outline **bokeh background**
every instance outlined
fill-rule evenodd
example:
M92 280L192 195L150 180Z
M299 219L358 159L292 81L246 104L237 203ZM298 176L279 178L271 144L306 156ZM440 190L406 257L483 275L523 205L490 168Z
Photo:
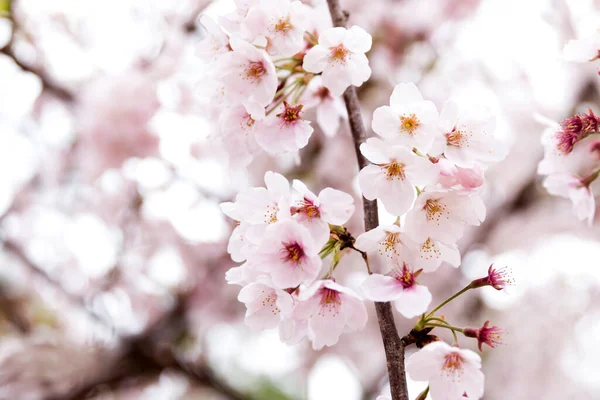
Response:
M343 336L338 345L315 353L306 342L293 347L280 344L276 331L252 332L243 323L244 306L236 300L238 288L226 285L223 274L234 265L225 251L232 224L217 207L247 185L261 185L265 170L281 171L289 178L301 178L314 190L330 186L358 195L355 176L357 172L349 133L345 125L334 139L327 139L317 128L298 165L293 158L258 156L247 170L232 169L214 137L216 127L204 116L199 81L207 67L194 53L203 32L196 19L202 13L218 16L233 9L232 1L184 0L0 0L0 400L44 399L371 400L386 390L385 363L373 306L369 304L370 321L364 332ZM501 347L483 352L487 400L564 399L600 399L600 220L589 226L574 218L569 201L546 195L535 172L542 155L540 115L556 121L590 107L600 113L598 65L565 63L560 55L566 41L593 33L600 25L600 0L342 0L354 23L362 26L375 37L369 56L374 77L359 90L367 126L374 108L386 103L395 83L411 80L439 106L450 96L493 108L499 119L497 135L511 147L509 157L487 172L487 221L460 240L464 261L460 270L444 267L426 281L438 302L487 269L490 262L511 266L517 285L507 294L488 288L455 301L445 313L457 325L478 326L488 319L508 332ZM348 255L339 276L351 288L364 277L363 268ZM353 233L361 233L361 214L358 210L349 227ZM412 322L396 317L401 333L409 330ZM408 382L414 397L424 385Z

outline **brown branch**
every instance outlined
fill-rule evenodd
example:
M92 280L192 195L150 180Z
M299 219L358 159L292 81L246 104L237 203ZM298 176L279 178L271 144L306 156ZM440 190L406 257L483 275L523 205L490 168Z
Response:
M404 357L405 359L405 344L399 336L395 323L391 305L389 302L376 302L375 306L386 356L392 400L408 400L408 393L406 379ZM349 117L349 121L359 168L365 167L368 163L360 151L360 144L366 140L366 131L362 119L360 105L355 87L350 85L343 95ZM364 223L366 232L379 226L376 200L370 201L363 197ZM333 23L335 27L345 27L348 15L340 6L339 0L327 0Z

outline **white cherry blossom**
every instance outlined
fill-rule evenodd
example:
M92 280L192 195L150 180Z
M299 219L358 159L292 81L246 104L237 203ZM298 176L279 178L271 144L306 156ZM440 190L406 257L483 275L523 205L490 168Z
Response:
M246 305L245 323L253 329L260 330L269 329L278 326L282 319L291 313L293 305L293 301L291 295L286 291L275 288L265 283L252 283L242 288L238 296L238 300Z
M252 264L269 275L275 287L283 289L296 287L302 284L309 285L316 279L321 267L321 259L318 254L320 250L316 245L308 230L293 220L284 220L268 227L259 246L249 259Z
M361 291L366 299L377 302L386 302L393 301L396 308L405 318L412 318L422 314L426 311L433 297L426 286L419 285L416 281L417 274L408 264L404 263L394 267L391 271L384 275L378 274L370 274L360 287Z
M564 46L563 55L566 60L576 62L583 62L594 61L600 57L600 30L597 30L593 35L577 40L571 40Z
M416 197L416 191L415 186L426 185L435 182L438 173L436 167L428 159L418 156L408 149L398 146L393 146L376 138L370 138L359 147L365 157L374 164L364 167L359 174L359 185L365 198L372 200L377 198L382 201L387 211L398 216L402 215L410 209Z
M295 307L293 313L295 319L308 320L308 337L312 341L313 350L319 350L325 346L331 346L337 343L341 333L362 330L366 324L368 316L363 302L355 292L330 280L322 280L314 283L305 293L300 295L300 301Z
M341 120L347 120L347 112L343 100L338 96L333 96L330 90L323 85L321 76L317 75L312 78L307 87L306 93L302 98L302 102L307 109L316 107L316 120L320 127L327 136L331 137L335 135L339 128Z
M438 120L439 116L436 106L430 101L424 100L418 88L412 83L402 83L396 85L390 99L390 106L383 106L376 109L373 116L372 125L373 131L391 143L403 146L411 150L415 147L424 153L428 152L435 138L439 133Z
M328 88L334 96L340 96L349 85L360 86L370 78L371 70L365 53L370 50L372 43L372 38L365 30L357 26L353 26L349 29L338 27L328 29L322 32L319 38L319 43L308 51L304 58L303 67L306 71L314 73L322 73L322 79L324 86Z
M309 122L301 118L303 105L290 106L285 100L283 105L271 115L265 118L263 126L256 133L256 141L264 150L271 154L280 154L288 152L294 152L306 146L310 137L313 133L313 129Z
M317 245L322 246L327 242L330 232L329 224L336 225L342 225L348 222L354 211L354 200L350 195L341 191L330 188L326 188L321 191L318 196L309 190L304 183L298 180L293 180L293 187L297 193L296 199L293 203L291 209L292 218L304 226L309 230Z
M461 263L461 257L460 252L456 244L448 245L428 237L416 245L415 252L415 264L426 273L434 272L436 270L445 262L454 267L459 267Z
M410 378L416 381L429 381L430 393L432 400L460 400L466 398L476 400L482 398L484 390L484 376L481 370L481 357L473 351L458 348L441 341L437 341L427 345L409 357L407 361L406 368Z
M414 250L417 244L405 234L399 226L395 225L381 225L376 228L357 236L354 246L358 249L367 253L371 270L383 274L389 271L397 265L401 265L405 262L410 262L415 258Z
M221 137L224 147L228 154L230 163L236 166L244 167L250 164L254 155L260 148L256 142L255 137L256 129L260 130L262 126L262 122L254 119L242 105L238 105L222 111L219 117L219 124Z
M468 189L474 189L483 185L485 179L483 170L480 167L476 165L471 168L463 168L457 166L447 159L443 158L438 160L437 165L439 169L438 183L445 188L455 188L453 187Z
M463 234L465 225L478 225L485 219L485 206L477 193L439 189L441 190L426 190L419 195L412 210L406 216L406 231L416 240L420 241L429 238L452 246Z
M217 23L208 15L201 15L198 20L205 30L205 36L199 43L197 49L197 54L202 58L208 60L214 60L220 55L231 51L229 44L229 37Z

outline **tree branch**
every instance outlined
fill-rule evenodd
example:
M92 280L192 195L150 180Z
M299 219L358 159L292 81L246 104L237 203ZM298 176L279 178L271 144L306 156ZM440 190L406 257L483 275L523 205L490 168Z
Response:
M392 400L408 400L404 358L405 358L405 347L399 336L395 323L390 302L381 303L376 301L375 306L382 338L387 361L387 366L392 396ZM351 85L343 94L347 111L359 169L369 164L360 151L360 144L366 140L366 131L362 119L360 105L355 87ZM379 226L376 200L370 201L363 197L364 223L366 232ZM337 27L345 27L348 16L342 9L338 0L327 0L333 24Z

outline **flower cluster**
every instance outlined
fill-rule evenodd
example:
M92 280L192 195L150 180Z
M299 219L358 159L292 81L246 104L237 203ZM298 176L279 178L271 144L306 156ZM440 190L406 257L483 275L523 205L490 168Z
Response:
M361 28L354 26L349 29L333 28L324 2L311 6L299 1L281 0L254 0L249 1L236 1L236 10L220 19L219 24L206 15L199 19L206 31L205 39L200 43L198 52L209 64L208 72L201 86L207 107L219 122L220 138L232 161L244 165L250 164L254 154L261 149L272 155L294 153L306 146L313 131L311 124L303 118L307 109L316 108L317 121L324 133L330 136L335 134L342 118L347 118L340 96L349 85L359 86L370 78L371 72L365 53L371 49L372 37Z

